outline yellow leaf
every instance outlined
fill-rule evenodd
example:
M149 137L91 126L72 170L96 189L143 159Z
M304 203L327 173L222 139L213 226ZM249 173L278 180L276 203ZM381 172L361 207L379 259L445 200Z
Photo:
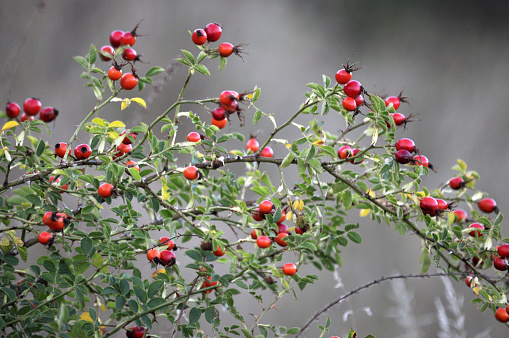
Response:
M93 322L93 321L89 313L90 312L85 312L80 315L80 320L83 320L89 322Z
M121 110L123 110L127 108L130 104L130 100L128 99L124 99L121 104Z
M371 210L369 209L361 209L360 212L360 217L365 217L369 215Z
M97 125L105 127L106 125L103 119L99 118L95 118L92 120L92 124L93 123Z
M110 123L109 123L108 127L111 128L118 128L120 127L125 128L125 124L123 122L116 120L118 121L114 121Z
M168 186L166 184L166 180L163 176L162 181L163 185L162 183L161 193L161 197L163 200L167 200L170 197L169 190Z
M144 100L142 98L136 97L135 98L131 98L131 101L133 101L137 103L143 107L146 108L146 104Z
M318 146L322 146L326 143L322 140L318 140L313 143L313 144Z
M119 134L113 131L109 132L108 131L108 136L113 139L117 139L119 136Z
M251 94L249 94L245 96L247 99L252 99L253 97L253 95Z
M10 129L15 127L20 124L19 123L15 121L10 121L6 123L5 123L1 130L2 132L8 129Z
M152 274L152 277L154 278L158 275L156 274L162 273L166 274L166 269L160 269L158 270Z
M287 149L288 148L291 148L292 145L290 144L286 144Z
M229 152L234 155L241 156L243 155L243 152L239 150L230 150Z

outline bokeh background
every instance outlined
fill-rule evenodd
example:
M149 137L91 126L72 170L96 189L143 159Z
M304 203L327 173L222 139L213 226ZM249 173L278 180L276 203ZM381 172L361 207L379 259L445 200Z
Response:
M112 30L131 30L142 18L136 49L146 63L138 65L141 75L152 66L168 66L185 49L198 53L187 32L216 21L224 25L221 41L249 44L243 59L231 57L226 68L218 73L216 60L207 61L212 77L194 76L185 97L190 98L217 97L223 89L250 90L256 85L263 90L258 106L265 111L276 114L276 120L281 123L303 103L307 82L321 82L322 73L332 77L349 57L365 67L354 75L368 91L396 96L403 88L411 103L399 109L405 114L418 113L419 120L398 131L398 137L411 137L439 171L424 179L424 184L431 189L448 180L453 173L450 169L459 157L482 176L476 187L487 192L497 201L502 212L509 210L506 194L509 184L507 179L509 132L509 98L507 86L509 75L509 25L507 21L509 3L504 1L338 1L196 1L135 0L129 1L45 1L45 7L37 9L35 0L3 1L0 6L0 100L21 102L28 97L40 97L43 104L57 107L61 113L51 128L50 144L69 139L74 128L96 103L91 90L83 88L85 81L79 78L82 69L71 57L86 54L92 42L99 48L107 43ZM449 316L451 331L442 336L507 336L507 327L496 321L490 311L479 313L475 306L467 303L475 296L463 282L455 283L451 292L440 279L418 279L378 285L353 296L321 317L314 325L324 324L327 316L332 318L331 335L346 336L351 326L362 336L372 333L378 337L435 337L444 332L444 318ZM386 225L361 219L360 231L365 241L361 246L351 244L343 251L344 265L334 274L309 268L302 273L321 273L317 285L299 293L297 302L291 296L277 303L278 311L273 310L266 319L288 327L301 326L317 311L342 294L383 275L420 272L421 242L409 234L401 237ZM187 72L181 66L146 111L132 107L122 112L109 107L102 116L109 120L121 119L130 127L141 121L150 121L170 104L178 94ZM250 125L252 111L248 111L244 134L259 131L261 140L267 136L270 125L263 122L255 127ZM334 131L344 129L344 121L332 115L327 121ZM241 306L248 313L257 313L261 308L247 298ZM306 331L306 337L317 337L320 331L313 329ZM454 300L459 301L459 313L448 307ZM233 119L231 130L238 128L238 121ZM105 71L109 65L98 62ZM150 90L139 95L146 98ZM339 280L344 287L337 288Z

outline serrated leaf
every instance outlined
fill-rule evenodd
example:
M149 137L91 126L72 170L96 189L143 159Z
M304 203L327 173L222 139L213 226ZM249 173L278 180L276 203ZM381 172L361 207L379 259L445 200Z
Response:
M201 51L197 57L196 59L196 63L201 63L201 61L203 61L207 56L207 54L205 52Z
M253 124L255 124L260 120L262 116L262 112L261 110L257 110L254 115L253 118Z
M24 262L26 262L28 258L28 251L26 247L20 247L18 246L17 248L21 258Z
M72 58L83 67L86 69L88 69L88 62L86 58L82 56L76 56Z
M195 64L195 60L193 54L190 52L186 50L181 50L182 52L185 56L191 63L192 64L194 65Z
M199 64L198 64L194 66L194 69L203 75L208 76L210 75L210 73L205 65Z
M226 65L227 63L227 59L224 57L220 57L220 64L218 68L219 71L223 69Z
M193 65L186 59L182 58L178 58L177 61L187 66L191 67Z
M111 128L124 128L126 127L124 123L121 121L115 120L117 121L114 121L108 124L108 127Z

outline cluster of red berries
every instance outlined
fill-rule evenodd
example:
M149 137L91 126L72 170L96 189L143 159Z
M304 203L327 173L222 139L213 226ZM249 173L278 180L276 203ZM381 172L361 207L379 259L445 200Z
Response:
M433 169L433 167L426 156L419 154L418 150L415 145L414 141L408 138L403 138L398 140L395 145L396 149L396 153L393 155L396 161L401 164L406 164L410 163L412 165L418 165L426 167ZM416 153L416 155L412 155L412 153Z
M199 46L203 46L207 43L218 41L220 39L222 32L222 28L220 24L216 23L210 23L206 25L205 29L195 29L191 36L193 43ZM240 56L241 51L244 44L240 44L235 46L228 42L224 42L219 45L218 49L212 50L211 51L218 54L222 57L228 57L233 54Z
M113 60L113 63L111 67L108 71L108 77L113 81L120 80L121 87L126 90L131 90L137 86L138 82L138 78L133 66L134 62L140 61L140 56L132 47L135 43L138 35L136 32L139 25L138 23L133 30L125 32L120 30L116 30L111 33L109 38L110 44L102 47L99 52L100 58L104 61L109 61ZM116 53L115 49L122 52L122 58L127 62L118 64L115 59ZM131 64L131 72L123 74L122 71L122 67L128 64Z
M173 241L168 237L161 237L159 240L160 245L165 247L165 249L160 251L155 248L148 250L146 254L148 261L165 266L173 266L176 262L176 257L173 251L178 249Z
M39 118L43 121L47 123L52 121L56 118L58 114L58 110L53 107L46 107L41 110L42 106L40 100L36 98L28 98L24 101L23 108L23 113L21 114L20 121L23 122L28 120L30 121L34 121L36 115L40 113ZM20 115L21 111L20 107L17 103L9 101L6 105L6 115L10 118L16 118Z
M275 221L278 227L278 232L274 238L270 238L262 233L260 230L254 229L251 232L251 238L255 240L258 247L263 249L271 247L273 241L283 248L287 246L285 239L290 233L287 226L283 223L286 218L286 211L281 209L281 217ZM268 200L263 200L252 214L253 220L260 221L264 220L267 214L274 215L275 207L272 201ZM281 270L287 275L294 275L297 271L296 266L292 263L286 263ZM304 233L303 229L296 227L295 232L302 235Z
M68 215L64 213L59 213L47 211L43 216L43 224L47 225L51 230L56 231L61 231L69 224L70 220ZM42 242L41 242L43 244L47 244Z
M129 338L143 338L145 335L146 328L142 326L141 327L135 326L133 327L131 327L126 330L126 336Z

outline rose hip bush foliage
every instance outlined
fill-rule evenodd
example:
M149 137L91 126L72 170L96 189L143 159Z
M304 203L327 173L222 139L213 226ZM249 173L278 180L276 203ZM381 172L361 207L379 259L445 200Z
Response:
M299 327L289 328L272 322L269 313L280 298L295 295L295 289L312 289L317 276L298 272L304 264L331 271L342 264L342 252L353 245L363 245L358 223L349 222L349 215L368 217L402 235L409 232L422 238L422 275L409 277L424 277L432 264L443 270L443 275L464 280L473 291L473 301L481 311L492 310L498 320L507 321L505 271L508 266L509 247L501 237L502 215L487 194L474 189L480 176L459 159L448 183L431 189L422 185L422 178L434 168L412 139L399 139L398 134L412 118L397 111L406 100L402 95L382 99L352 79L352 73L360 68L347 64L335 74L323 75L323 83L311 83L301 106L287 117L256 106L261 88L243 92L224 87L213 98L187 99L185 93L195 77L210 76L207 66L224 68L228 57L239 56L246 44L212 43L220 39L222 27L213 23L189 33L197 48L193 53L184 49L178 61L187 68L187 78L177 99L153 120L130 126L129 121L109 121L108 112L138 104L146 108L145 100L132 93L147 91L164 68L146 66L133 46L139 37L135 31L111 33L110 44L99 49L92 45L87 55L74 58L84 70L81 76L98 101L79 123L71 138L52 146L46 142L42 126L58 117L58 109L40 106L44 99L28 98L24 107L9 101L4 116L7 120L1 131L0 168L4 177L0 190L1 241L0 262L0 329L5 336L56 336L63 337L110 336L120 332L130 337L159 336L152 328L156 322L185 337L302 335L314 322L326 335L331 321L322 317L335 301ZM264 305L263 310L254 317L238 308L236 301L241 293ZM274 128L257 138L243 130L255 128L260 119L268 119ZM334 128L326 128L324 116L333 114L337 122ZM139 270L140 264L150 264L155 274L146 276ZM192 126L193 132L183 136L183 126ZM43 256L35 253L36 246L45 246ZM224 325L224 317L236 324ZM358 288L369 287L382 279Z

